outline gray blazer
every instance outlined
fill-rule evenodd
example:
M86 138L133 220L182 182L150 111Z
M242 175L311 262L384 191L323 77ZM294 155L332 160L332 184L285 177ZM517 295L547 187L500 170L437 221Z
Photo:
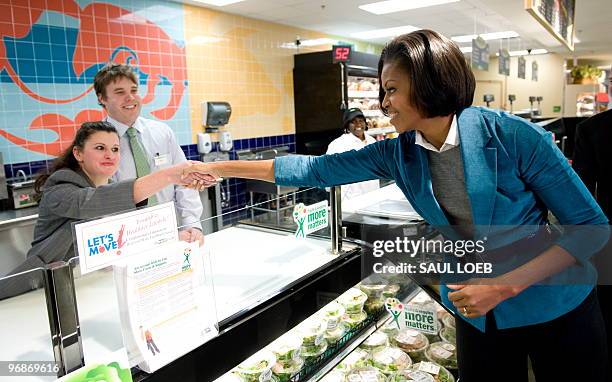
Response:
M34 239L25 261L8 274L13 274L36 268L57 261L66 261L75 256L71 222L99 217L105 215L135 208L133 187L135 179L110 184L96 187L82 171L75 171L68 169L61 169L52 174L45 183L42 189L42 196L39 206L39 216L34 231ZM0 284L3 296L7 292L8 284ZM30 283L30 287L35 286L39 283Z

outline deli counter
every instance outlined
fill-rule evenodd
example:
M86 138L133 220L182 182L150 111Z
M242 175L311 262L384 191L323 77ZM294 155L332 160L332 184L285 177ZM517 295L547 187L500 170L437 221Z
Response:
M424 370L436 370L438 364L390 349L375 357L367 347L368 335L381 332L390 316L381 297L393 297L403 302L432 302L415 282L402 275L372 275L364 273L361 254L368 249L368 241L343 237L341 217L358 214L355 210L340 217L339 189L330 194L308 189L295 192L290 201L301 207L321 203L332 206L326 229L300 237L295 224L291 228L291 208L280 226L263 224L265 212L258 210L254 220L249 208L239 211L246 219L223 230L206 235L204 246L193 249L197 258L185 262L176 274L163 274L171 268L160 270L160 278L125 276L125 272L149 269L163 259L171 256L151 250L131 257L150 262L137 267L106 266L89 272L83 272L82 258L76 257L66 264L59 264L0 279L0 286L39 279L30 292L0 300L0 314L5 318L1 333L10 345L0 349L2 359L23 362L47 361L58 365L55 375L31 375L30 380L55 380L56 376L85 369L93 365L117 365L117 360L135 381L292 380L314 380L352 370L343 360L357 352L368 351L367 362L358 365L371 367L376 358L387 359L390 351L402 358L403 370L422 361ZM402 334L383 341L398 348L402 338L422 335L412 330L402 330ZM186 283L192 269L197 271L196 263L201 263L202 276L194 284ZM288 339L287 354L267 351ZM434 335L438 336L445 324L437 323ZM189 309L189 301L199 296L203 298ZM449 315L438 307L440 316ZM6 380L24 380L17 376ZM388 365L387 373L396 366ZM445 348L433 351L443 353ZM257 357L265 355L263 362Z

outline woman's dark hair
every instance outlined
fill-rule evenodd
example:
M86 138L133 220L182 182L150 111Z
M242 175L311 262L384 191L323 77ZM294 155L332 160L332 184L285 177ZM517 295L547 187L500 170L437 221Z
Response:
M385 92L381 77L383 66L390 63L397 64L410 77L408 100L424 118L430 118L449 115L453 113L460 114L462 110L472 105L475 86L475 78L468 64L459 48L454 42L434 31L423 29L396 37L383 48L378 64L379 92L379 100L382 112L387 116L387 111L383 106Z
M107 122L103 121L97 121L95 122L87 122L83 123L77 132L73 141L69 147L59 156L55 159L49 172L47 173L40 174L37 178L34 185L35 193L36 191L35 199L39 201L42 196L42 188L48 178L55 172L61 169L66 168L76 171L80 169L80 166L73 154L74 146L82 150L89 137L97 132L106 132L118 134L118 133L114 126Z

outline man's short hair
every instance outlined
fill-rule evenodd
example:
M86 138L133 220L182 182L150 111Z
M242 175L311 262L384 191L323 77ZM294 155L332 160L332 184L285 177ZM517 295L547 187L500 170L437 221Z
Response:
M467 62L459 48L453 41L432 30L423 29L396 37L383 48L378 64L379 90L379 100L382 112L388 114L383 105L385 91L381 79L381 75L384 64L393 63L398 64L410 78L408 100L424 118L430 118L449 115L454 113L458 114L466 108L472 105L475 88L475 78Z
M133 68L129 65L121 64L109 63L98 71L94 78L94 89L97 97L98 96L106 97L106 86L122 78L127 78L135 84L138 84L138 78L134 72Z

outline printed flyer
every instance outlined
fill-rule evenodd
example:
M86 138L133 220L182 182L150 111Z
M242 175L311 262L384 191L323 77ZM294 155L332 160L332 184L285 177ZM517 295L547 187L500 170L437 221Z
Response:
M119 300L122 332L131 366L137 365L146 372L153 372L213 338L219 333L216 327L217 320L210 276L206 273L203 258L210 259L209 254L196 243L188 243L180 241L153 248L143 255L134 256L115 266L115 281Z
M84 274L106 267L129 256L137 254L164 243L178 241L177 221L174 203L170 202L155 206L75 224L74 228L81 271Z

